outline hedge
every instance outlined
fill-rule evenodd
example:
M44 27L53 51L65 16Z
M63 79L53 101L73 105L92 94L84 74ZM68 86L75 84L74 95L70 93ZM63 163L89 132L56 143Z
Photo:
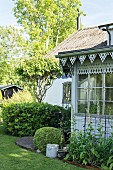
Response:
M65 116L66 115L68 111L59 106L54 106L47 103L37 103L35 102L31 103L21 103L13 104L15 103L9 104L3 107L2 116L3 114L3 121L5 126L8 133L15 136L32 136L34 135L36 130L43 127L57 127L58 125L57 118L57 114L54 113L59 112L63 112ZM60 119L62 119L62 113L60 116ZM67 120L69 123L69 118Z

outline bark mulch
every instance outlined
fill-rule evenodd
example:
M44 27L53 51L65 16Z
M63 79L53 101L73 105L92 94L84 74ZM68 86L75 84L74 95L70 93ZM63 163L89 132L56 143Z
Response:
M63 160L64 162L74 165L78 167L84 168L92 170L103 170L100 168L98 168L94 166L89 166L91 165L87 166L89 165L83 165L73 161Z

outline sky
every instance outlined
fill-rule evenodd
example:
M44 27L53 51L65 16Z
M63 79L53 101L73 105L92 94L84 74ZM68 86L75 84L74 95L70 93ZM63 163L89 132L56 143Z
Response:
M113 0L81 0L82 2L82 9L86 16L81 16L81 20L83 26L84 24L84 27L88 27L101 25L113 22ZM6 26L11 25L18 26L18 23L17 25L16 20L13 15L12 9L14 6L14 1L10 0L1 0L0 5L0 26Z
M86 27L95 26L111 23L113 23L113 0L82 0L82 4L83 4L82 8L83 12L87 15L81 18L82 24Z

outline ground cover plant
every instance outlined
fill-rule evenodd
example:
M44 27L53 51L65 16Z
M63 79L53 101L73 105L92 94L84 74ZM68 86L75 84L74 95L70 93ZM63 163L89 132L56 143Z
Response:
M64 163L56 159L53 159L47 158L41 154L36 153L32 152L26 150L21 148L15 144L15 140L18 138L16 137L9 136L4 134L3 126L1 124L0 126L0 169L3 170L39 170L84 170L84 169L73 166L66 163Z

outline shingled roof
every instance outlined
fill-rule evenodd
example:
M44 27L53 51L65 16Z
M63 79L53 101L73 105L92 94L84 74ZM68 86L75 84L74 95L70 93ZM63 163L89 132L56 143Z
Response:
M105 31L100 30L98 27L89 27L91 28L87 28L79 30L70 35L69 37L62 42L56 47L47 54L46 57L53 57L58 54L58 52L70 51L74 50L78 50L92 48L96 48L96 47L98 48L107 46L107 32Z

